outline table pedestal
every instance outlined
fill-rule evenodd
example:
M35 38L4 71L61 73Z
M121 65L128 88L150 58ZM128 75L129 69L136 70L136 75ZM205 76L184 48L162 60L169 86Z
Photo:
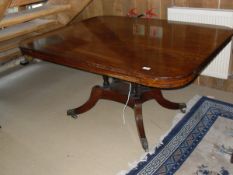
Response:
M151 88L136 84L131 84L131 91L129 100L127 106L131 107L134 110L136 123L139 137L143 148L146 151L148 151L148 144L144 129L142 111L142 104L147 101L153 99L155 100L162 106L169 109L179 109L183 112L185 112L186 106L184 103L177 103L171 102L167 100L163 97L160 89L155 88ZM67 115L74 117L72 118L77 118L79 114L83 113L91 109L97 103L99 99L103 99L110 100L126 104L128 98L129 88L129 82L122 81L117 79L112 79L110 84L108 76L103 76L104 80L103 86L95 86L93 87L89 98L86 103L81 106L77 108L71 109L67 111Z

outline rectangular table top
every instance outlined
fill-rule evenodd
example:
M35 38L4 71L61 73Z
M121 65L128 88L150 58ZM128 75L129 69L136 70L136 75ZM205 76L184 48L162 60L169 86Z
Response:
M202 25L173 22L165 20L122 17L113 17L94 17L66 27L57 31L34 38L22 43L20 47L23 53L47 61L66 66L113 77L147 86L161 88L172 88L184 86L192 81L231 40L233 33L231 29L216 26Z

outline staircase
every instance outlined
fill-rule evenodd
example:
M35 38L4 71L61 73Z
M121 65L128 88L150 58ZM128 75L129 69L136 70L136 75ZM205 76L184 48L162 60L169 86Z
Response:
M56 29L65 25L60 22L56 16L61 13L68 12L72 6L68 3L64 4L51 4L46 0L1 0L0 3L0 65L4 64L15 58L16 58L22 55L18 47L20 42L25 39L35 36L42 33L50 31Z

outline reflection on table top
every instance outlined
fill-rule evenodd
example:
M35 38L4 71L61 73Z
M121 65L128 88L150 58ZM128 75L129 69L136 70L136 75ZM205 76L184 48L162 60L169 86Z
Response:
M142 19L123 17L94 17L69 26L62 29L30 40L21 45L21 50L26 54L48 61L67 66L114 77L140 84L148 86L163 88L171 88L184 86L194 79L219 52L230 41L233 34L231 29L220 27L204 25L196 25L172 22L165 20Z

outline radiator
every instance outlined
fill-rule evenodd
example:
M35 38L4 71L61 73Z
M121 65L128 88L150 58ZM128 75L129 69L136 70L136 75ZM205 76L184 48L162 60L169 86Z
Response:
M170 7L172 8L168 8L168 20L176 21L189 22L196 23L211 24L224 26L228 27L233 28L233 10L207 9L192 8L178 7ZM231 42L221 51L207 67L202 73L202 75L204 75L218 78L223 79L227 79L229 75L231 63L231 61L232 42Z

